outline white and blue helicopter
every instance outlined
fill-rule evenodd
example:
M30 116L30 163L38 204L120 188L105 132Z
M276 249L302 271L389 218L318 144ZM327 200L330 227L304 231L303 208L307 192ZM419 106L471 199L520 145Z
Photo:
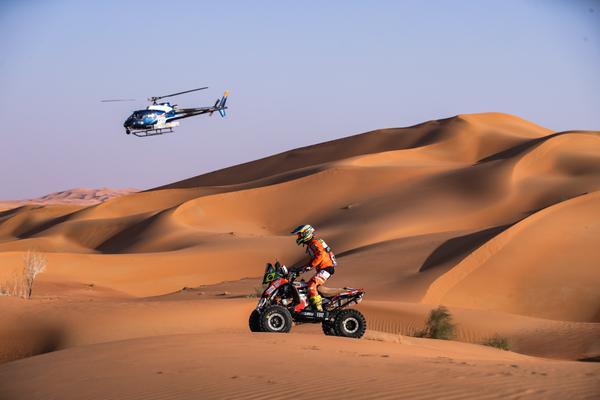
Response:
M152 104L146 107L146 109L134 111L126 120L123 125L125 129L125 134L132 134L139 137L143 137L159 135L173 131L173 128L179 126L178 120L194 116L205 114L211 115L215 112L219 113L221 117L225 117L226 103L228 95L227 90L221 98L217 99L213 106L208 107L190 108L178 108L177 105L166 102L157 103L158 100L196 91L207 89L209 87L203 87L166 95L147 98ZM131 101L136 101L133 99L112 99L108 100L100 100L104 102Z

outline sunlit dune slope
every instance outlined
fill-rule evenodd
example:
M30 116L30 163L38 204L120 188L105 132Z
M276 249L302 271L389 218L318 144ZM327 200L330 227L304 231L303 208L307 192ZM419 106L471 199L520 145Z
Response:
M600 191L560 203L538 212L504 231L476 250L461 262L433 282L422 301L429 303L440 303L475 308L487 308L554 319L589 321L600 322L600 263Z
M599 301L595 296L568 297L573 301L559 303L552 301L499 304L504 290L528 287L537 294L553 294L566 264L578 260L582 247L571 245L563 224L543 215L555 205L563 204L577 221L590 220L590 232L596 232L598 222L592 221L594 205L570 208L569 200L600 190L600 136L598 132L553 132L509 114L489 113L453 117L405 128L379 130L294 150L147 191L113 199L92 207L25 207L0 213L0 275L19 266L23 251L33 248L49 253L49 269L40 278L47 283L63 281L89 283L137 296L164 294L186 287L260 275L265 262L277 258L290 265L299 262L306 256L289 235L290 229L301 223L311 223L335 250L341 264L330 285L364 286L370 299L418 302L427 294L426 301L452 301L464 307L490 308L543 317L587 321L597 320ZM476 268L480 276L460 294L432 289L444 282L452 282L453 268L476 258L478 247L485 251L502 232L515 236L514 245L530 250L527 255L514 260L503 287L495 290L493 274L486 274L488 267ZM544 221L545 237L562 242L562 254L549 264L541 249L547 244L535 232L530 235L513 234L521 226L537 219ZM589 263L578 263L581 274L572 273L572 287L589 287L577 280L597 276L590 266L599 265L597 253L590 253ZM542 278L529 285L529 268L536 268L549 265ZM469 290L486 291L490 295L468 305ZM573 232L589 238L584 231L574 228ZM580 311L574 312L576 302L581 300ZM534 244L524 246L522 237ZM597 204L596 196L588 198Z

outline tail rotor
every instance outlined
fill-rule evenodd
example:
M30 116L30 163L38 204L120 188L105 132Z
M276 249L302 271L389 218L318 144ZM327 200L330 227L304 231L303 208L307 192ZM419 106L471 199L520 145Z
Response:
M226 115L225 109L226 110L227 109L226 104L226 103L228 96L228 91L225 91L224 94L221 99L218 99L215 104L215 107L221 116L221 117L225 117Z

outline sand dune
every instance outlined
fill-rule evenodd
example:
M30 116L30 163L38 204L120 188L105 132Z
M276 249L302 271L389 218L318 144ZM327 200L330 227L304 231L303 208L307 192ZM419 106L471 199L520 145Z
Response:
M22 301L1 298L0 304L9 312L7 322L19 319L22 329L11 336L4 332L3 341L26 357L31 351L67 349L0 365L0 397L13 399L62 398L184 398L264 397L268 393L275 398L295 398L298 378L307 379L324 379L321 370L307 367L312 363L328 370L327 384L317 392L322 396L345 396L351 398L396 398L400 395L426 399L454 396L461 398L558 398L573 396L579 398L595 398L600 372L596 364L547 360L465 343L419 339L372 331L361 341L324 337L315 326L297 326L291 335L252 334L246 331L246 317L254 302L247 299L222 299L206 290L201 294L189 290L184 298L168 297L142 301L135 299L108 300L93 287L94 296L64 303L45 300ZM375 327L384 331L407 320L407 315L419 315L426 308L408 304L375 302L361 307ZM544 323L523 317L519 321L509 320L500 313L493 317L504 319L506 329L535 330L537 336ZM462 323L469 321L476 331L481 331L481 316L456 309L455 314ZM148 379L159 384L131 384ZM555 339L543 347L547 350L560 341ZM574 336L582 329L573 328L570 334ZM370 385L376 381L377 391ZM524 338L521 345L530 345ZM2 354L14 357L20 354Z
M500 354L500 350L472 348L464 344L443 345L414 343L398 346L372 341L364 341L360 344L335 338L271 335L224 334L220 335L196 335L166 336L87 346L24 360L0 367L0 375L8 383L0 390L0 394L12 399L85 398L121 399L192 399L253 398L295 399L306 390L299 384L306 381L321 385L312 394L329 398L339 397L367 399L396 398L430 399L449 398L503 399L532 398L564 398L593 399L597 394L597 368L591 365L570 365L549 361L539 361L513 355ZM329 369L325 378L321 369L307 370L304 365L308 359ZM287 353L285 358L276 350L283 350Z
M509 228L483 245L433 283L422 301L433 304L439 303L474 308L487 308L560 320L587 321L600 322L600 290L600 275L597 270L600 253L598 242L600 235L600 191L565 201L540 211ZM544 250L532 253L532 248Z
M504 114L492 113L460 116L406 128L375 131L297 150L197 177L159 189L116 198L86 209L51 206L34 209L28 207L4 212L0 226L0 259L10 256L11 252L35 248L57 254L45 279L52 279L54 272L85 283L91 281L109 287L113 284L89 264L127 263L132 271L138 262L144 263L144 254L173 258L169 271L170 280L156 279L151 290L137 288L142 280L134 274L116 289L139 295L166 293L188 286L225 280L259 275L264 261L277 257L291 264L300 261L302 256L287 235L290 227L304 221L312 222L334 246L349 274L339 274L343 283L357 277L378 296L411 301L423 296L430 283L483 243L460 239L484 237L486 232L495 234L537 211L585 193L594 192L600 187L598 165L599 135L593 132L568 132L557 134L518 118ZM370 253L383 255L368 267L373 273L365 274L360 263L368 262ZM404 286L399 278L390 286L386 279L401 272L411 284ZM212 263L220 266L214 280L205 280ZM452 253L434 264L429 256L443 254ZM418 250L408 249L409 243L424 242ZM457 252L451 248L458 241L464 246ZM196 278L190 279L191 269L196 269Z
M416 398L439 398L443 393L430 388L447 374L470 384L452 386L447 378L442 386L458 399L483 393L490 398L564 398L566 393L591 398L598 385L597 367L575 363L542 360L461 343L439 344L405 337L421 329L430 309L440 303L449 306L458 324L457 341L480 343L496 333L508 338L514 351L536 356L573 360L600 356L600 307L597 238L600 232L600 133L583 131L554 132L508 114L488 113L453 117L409 127L374 131L294 150L145 191L113 198L96 205L28 205L0 212L0 280L21 269L23 252L34 248L48 255L48 270L37 280L32 301L0 298L0 306L13 322L0 328L0 353L4 362L61 348L67 350L0 366L0 382L12 382L3 393L19 399L24 383L24 372L58 364L57 374L68 374L105 351L108 363L124 351L139 360L141 349L159 349L145 364L159 363L165 371L174 369L177 359L197 372L204 368L197 359L215 360L220 389L204 377L194 382L189 375L170 375L166 386L181 385L183 392L149 386L158 398L187 398L202 390L206 398L234 395L246 384L226 376L227 365L218 361L218 351L208 347L246 346L239 365L285 346L299 362L291 367L306 370L310 356L321 361L338 358L348 365L373 369L388 392L372 396L394 398L400 389ZM265 262L277 259L294 266L305 258L288 231L299 223L313 223L335 251L341 264L328 285L365 287L368 295L361 307L370 322L372 340L351 343L318 336L318 327L297 327L298 338L248 335L245 323ZM102 382L115 384L133 398L148 397L149 393L129 388L116 375L139 381L148 371L120 361L113 377L102 375ZM32 383L40 395L57 392L59 398L70 398L55 380L41 378ZM453 363L439 364L438 356L464 359L477 366L477 378L461 373ZM360 373L349 380L347 392L368 399L368 380ZM89 398L119 397L105 385L89 386ZM382 353L413 362L388 365L387 357L367 356ZM269 389L271 376L257 374L252 382ZM402 383L392 384L392 373L410 376ZM319 351L303 350L302 343L318 343ZM188 342L195 360L181 354ZM538 369L557 378L551 382L537 373ZM235 358L232 348L223 353L226 359ZM89 371L74 374L75 379L85 379ZM284 367L272 359L274 372ZM255 396L262 397L267 389L261 388ZM510 360L517 368L501 364ZM292 383L282 378L273 382Z
M455 154L441 154L445 158L456 159L457 155L471 154L469 158L475 161L499 150L514 146L531 139L548 135L551 131L514 116L498 113L487 113L474 115L461 115L443 120L430 121L413 127L379 130L294 150L263 159L228 168L178 182L158 188L180 188L204 186L222 186L254 181L258 179L308 167L342 160L358 156L397 150L403 150L431 146L445 148L451 147ZM454 148L459 142L468 145L466 149Z
M64 205L80 205L87 206L97 204L108 200L114 198L137 192L137 189L120 189L102 188L98 189L84 188L76 188L53 193L37 198L22 200L16 200L0 201L0 210L5 209L9 209L26 205L49 205L53 204Z
M236 282L186 289L173 294L142 299L130 297L103 287L70 283L64 283L59 286L44 284L37 288L41 298L31 301L0 298L0 304L4 311L4 329L0 329L0 362L13 360L50 351L85 345L159 335L212 333L217 332L246 332L248 315L255 305L256 299L249 298L258 284L253 278ZM522 316L500 312L451 307L457 329L457 340L476 344L480 344L497 335L510 339L510 348L520 353L550 358L575 360L593 357L600 352L600 344L597 339L600 334L600 325L592 323L557 321ZM358 307L367 317L372 336L403 341L423 328L431 307L426 304L369 300ZM320 334L320 326L304 325L294 327L294 333Z
M426 236L451 239L510 225L545 207L598 189L600 181L595 162L599 140L596 133L571 132L558 135L514 117L501 114L485 114L459 117L427 123L411 128L377 131L306 148L170 185L170 189L150 191L117 198L95 206L68 212L47 207L37 213L45 216L37 222L32 211L25 209L4 216L0 231L0 250L11 251L32 247L57 253L124 254L168 253L180 259L182 251L190 254L190 258L214 251L215 257L232 260L220 263L223 270L238 269L238 278L260 273L262 263L242 268L227 255L233 247L244 260L250 252L265 260L277 257L292 264L302 258L287 235L288 229L301 221L311 221L332 242L348 269L359 269L352 262L346 263L342 255L359 253ZM435 248L424 248L409 269L411 273L417 273ZM540 157L550 166L558 163L560 171L550 177L535 160ZM369 266L377 270L373 280L394 272L395 266ZM188 261L171 268L172 275L189 270ZM174 280L172 286L165 282L163 292L178 290L181 281ZM134 294L149 295L154 293L136 290L134 278L129 289ZM421 274L428 285L435 274L431 271ZM386 257L396 263L398 252L392 251ZM196 282L186 282L188 286L209 282L199 278ZM209 183L216 186L177 189ZM335 146L335 157L328 156ZM436 274L446 272L437 267ZM228 273L223 280L234 277Z

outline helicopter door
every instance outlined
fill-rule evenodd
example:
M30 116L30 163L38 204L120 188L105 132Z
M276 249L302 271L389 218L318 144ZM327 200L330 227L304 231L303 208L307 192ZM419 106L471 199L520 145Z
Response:
M157 117L157 122L156 120L155 128L158 129L165 128L166 124L166 117L164 113L163 114L159 114Z

